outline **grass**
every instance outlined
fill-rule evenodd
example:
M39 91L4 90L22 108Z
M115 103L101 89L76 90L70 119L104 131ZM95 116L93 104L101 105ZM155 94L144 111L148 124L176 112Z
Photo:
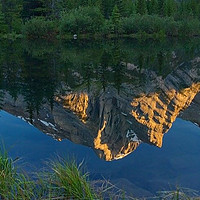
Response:
M53 175L54 179L53 183L59 192L59 194L62 194L62 196L71 199L71 198L80 199L99 199L98 195L96 194L89 183L89 174L87 173L82 172L81 165L81 164L77 166L77 165L74 161L72 162L68 162L65 160L61 160L58 162L54 162L52 163Z
M50 171L44 172L40 174L34 174L35 177L29 178L24 172L20 172L16 165L16 161L19 159L13 160L8 157L7 153L4 149L0 149L0 200L62 200L73 200L71 199L80 200L100 200L107 199L114 200L120 199L124 200L129 199L137 199L135 198L126 196L125 192L121 191L117 189L117 193L115 186L106 181L102 183L101 187L96 187L90 182L89 178L89 174L83 170L83 163L77 165L75 161L67 161L61 158L56 161L52 161L49 163L50 167ZM158 196L151 198L152 199L180 200L185 199L200 199L198 198L191 198L188 196L197 196L197 191L186 189L178 189L175 191L163 191L158 193ZM112 191L113 187L115 189Z
M89 200L102 199L102 197L96 193L90 184L88 177L88 173L83 173L80 165L78 165L74 162L68 162L64 160L60 160L55 162L51 162L51 172L45 172L41 174L35 174L34 181L29 178L25 173L19 172L15 165L15 161L9 158L6 151L2 150L0 152L0 200L9 199L19 200L46 199L66 199Z
M28 177L26 175L17 172L17 168L14 165L17 160L13 160L10 158L8 158L7 152L3 149L4 150L0 149L0 199L24 199L22 200L28 199L32 199L32 198L34 195L34 182L30 181Z

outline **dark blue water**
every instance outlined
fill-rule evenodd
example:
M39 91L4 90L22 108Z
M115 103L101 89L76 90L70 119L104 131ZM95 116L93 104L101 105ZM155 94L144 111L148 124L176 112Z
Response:
M54 140L22 120L11 115L1 110L0 115L0 137L13 158L20 157L22 165L26 170L33 171L46 166L46 162L50 159L54 159L57 155L69 158L75 157L78 162L84 161L87 168L90 172L92 180L104 177L117 184L120 183L127 191L139 194L149 194L159 190L172 189L176 186L185 187L193 189L200 189L200 175L199 171L200 167L200 158L199 154L200 150L200 128L190 122L179 119L176 120L169 132L165 135L163 147L161 149L147 144L141 144L139 148L133 153L121 160L109 162L104 161L98 158L92 149L79 145L74 144L67 140L60 142Z

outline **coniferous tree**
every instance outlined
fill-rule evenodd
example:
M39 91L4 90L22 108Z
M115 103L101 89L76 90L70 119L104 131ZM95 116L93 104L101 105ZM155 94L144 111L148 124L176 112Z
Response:
M152 15L153 14L158 14L159 13L158 10L159 5L158 4L158 0L148 0L147 6L148 8L148 14Z
M115 5L113 10L111 18L114 29L114 33L119 33L120 29L121 16L120 13L119 9L117 5Z
M137 0L136 3L136 11L137 13L142 15L147 14L147 7L146 0Z
M196 17L199 15L198 11L198 7L199 1L195 0L190 0L188 3L189 7L188 5L190 11L191 11L193 16Z
M2 5L0 2L0 34L4 34L8 31L8 27L5 22L5 17L3 12L2 11Z
M167 16L173 16L175 12L176 6L174 0L166 0L164 4L164 15Z
M136 13L136 8L135 3L131 0L124 0L125 7L126 13L125 13L127 17L128 17L134 13Z
M118 92L119 94L120 92L121 86L123 78L123 74L124 64L122 64L122 57L123 57L120 47L120 42L119 44L118 42L114 44L112 52L112 60L113 60L112 62L114 74L114 84Z
M101 1L100 5L101 4L100 8L101 6L100 10L101 8L102 13L104 16L104 17L108 19L111 15L113 10L114 5L114 1L112 0L101 0Z
M164 4L166 0L158 0L158 10L160 15L163 16L164 12Z
M22 14L23 18L27 19L28 17L28 19L35 16L45 16L49 15L51 10L50 7L49 1L41 0L25 0L23 3L23 9Z
M4 15L5 23L6 23L8 27L8 31L10 32L15 31L19 31L21 28L21 18L22 4L20 0L2 0L2 11Z
M124 2L124 0L116 0L116 4L119 10L121 16L126 16L126 12Z

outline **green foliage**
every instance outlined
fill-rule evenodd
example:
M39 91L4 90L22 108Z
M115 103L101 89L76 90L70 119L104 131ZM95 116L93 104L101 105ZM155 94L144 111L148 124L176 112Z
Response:
M20 15L22 8L21 1L15 0L5 0L7 1L2 1L0 2L2 9L2 14L3 12L5 22L8 27L8 32L14 32L12 31L19 33L21 32L21 28L22 22L21 15Z
M180 25L179 34L183 36L195 36L200 35L200 21L196 19L192 19L194 20L185 20L180 23Z
M163 27L163 21L160 17L147 15L139 16L141 15L134 15L128 18L123 18L122 21L122 29L123 29L125 33L130 34L141 32L145 32L149 34L156 33L160 31Z
M27 21L23 26L23 32L26 37L31 38L51 38L55 35L57 30L56 31L55 22L44 18L45 17L35 17Z
M114 4L115 6L115 1L113 0L101 0L100 4L100 8L102 12L102 13L107 20L111 15L113 10Z
M164 14L164 5L166 0L158 0L158 11L160 16L163 16Z
M33 197L36 197L34 191L34 186L33 182L29 180L26 176L20 173L18 173L16 167L14 167L14 162L17 162L9 158L7 153L4 149L0 149L0 198L3 199L10 199L17 200L19 199L24 200L29 199L33 199Z
M105 20L104 24L102 28L101 33L106 36L106 35L110 35L109 34L114 32L114 28L112 20Z
M117 5L115 5L115 6L112 13L111 19L113 26L114 33L118 33L116 34L120 33L121 25L121 19L120 10L119 10Z
M118 9L121 16L126 16L125 3L125 1L123 0L116 0L116 5ZM115 9L115 8L114 7L114 9Z
M25 0L24 2L23 0L22 8L23 6L22 15L23 19L29 19L33 17L40 16L46 16L50 15L51 11L52 5L50 0Z
M176 4L174 0L166 0L164 4L164 14L165 16L169 16L169 17L174 15L174 14L176 10Z
M54 162L52 168L54 172L54 181L53 183L57 189L59 193L63 194L62 196L66 197L67 198L73 198L78 200L87 199L93 200L98 198L94 191L92 190L90 185L88 181L88 173L86 173L82 172L81 165L78 166L75 162L68 162L64 160L59 160L58 162Z
M8 157L7 153L1 150L0 153L0 198L3 199L23 200L44 199L78 199L76 200L88 199L93 200L98 199L102 199L100 195L97 195L90 185L88 177L88 173L83 173L79 166L74 162L67 162L63 160L61 161L53 162L52 167L53 172L49 173L45 172L42 176L36 174L36 180L34 181L29 179L29 177L18 171L14 165L14 161Z
M4 33L8 32L8 25L7 25L5 20L5 16L2 10L2 5L0 2L0 34L6 34Z
M134 33L139 31L147 34L162 32L169 36L188 35L199 35L198 29L191 26L197 25L196 20L200 20L200 0L118 0L49 0L2 0L0 3L0 36L4 38L18 38L13 35L19 35L23 32L26 36L31 37L51 38L56 36L59 32L66 37L72 34L84 34L85 37L91 34L96 35L112 35L113 33L127 33L132 32ZM157 30L161 20L167 22L166 26L159 30ZM122 17L125 23L126 30L123 30L121 25ZM132 18L137 14L141 16L141 20ZM58 24L59 31L54 29L53 24ZM183 29L184 27L189 29L184 31L182 34L179 28ZM156 21L154 24L152 21L153 17ZM151 16L150 19L142 16ZM139 20L138 24L132 25ZM170 28L174 28L176 30L170 30ZM25 27L30 27L30 31L29 29Z
M158 14L159 12L158 5L159 7L158 0L148 0L147 2L148 14L150 15L154 14Z
M171 36L178 36L179 34L180 24L181 23L176 21L172 18L166 17L165 19L164 17L163 23L163 27L165 28L163 28L166 34L166 35Z
M142 15L147 14L147 5L146 0L137 0L136 3L136 11L137 13Z
M192 20L176 21L172 18L169 17L161 18L155 15L154 16L150 15L144 15L142 16L138 15L134 15L132 16L127 18L123 18L122 21L122 30L127 34L134 34L144 32L148 34L159 33L163 35L163 34L169 36L176 36L180 35L185 36L192 36L199 35L200 33L200 21L198 20Z
M125 8L124 14L121 14L125 17L127 17L131 15L136 13L136 9L135 2L134 4L132 0L125 0L123 1L124 3L124 8L125 6L124 10Z
M79 33L83 33L81 34L90 33L95 33L100 31L101 30L104 23L104 19L103 16L98 8L94 7L80 7L80 8L72 10L69 12L64 12L61 17L60 22L60 31L63 36L63 34L72 33L72 34Z

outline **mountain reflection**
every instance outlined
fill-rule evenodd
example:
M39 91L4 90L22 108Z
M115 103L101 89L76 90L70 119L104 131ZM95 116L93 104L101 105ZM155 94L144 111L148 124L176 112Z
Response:
M161 147L164 134L168 132L176 118L190 105L195 97L200 91L200 60L198 56L200 41L184 42L164 41L164 43L128 41L110 41L106 43L68 43L56 46L47 44L37 44L16 43L4 47L9 49L7 53L1 52L0 93L0 104L3 110L26 120L45 133L60 141L68 139L75 143L85 145L93 148L99 157L109 161L123 158L132 152L143 142Z

